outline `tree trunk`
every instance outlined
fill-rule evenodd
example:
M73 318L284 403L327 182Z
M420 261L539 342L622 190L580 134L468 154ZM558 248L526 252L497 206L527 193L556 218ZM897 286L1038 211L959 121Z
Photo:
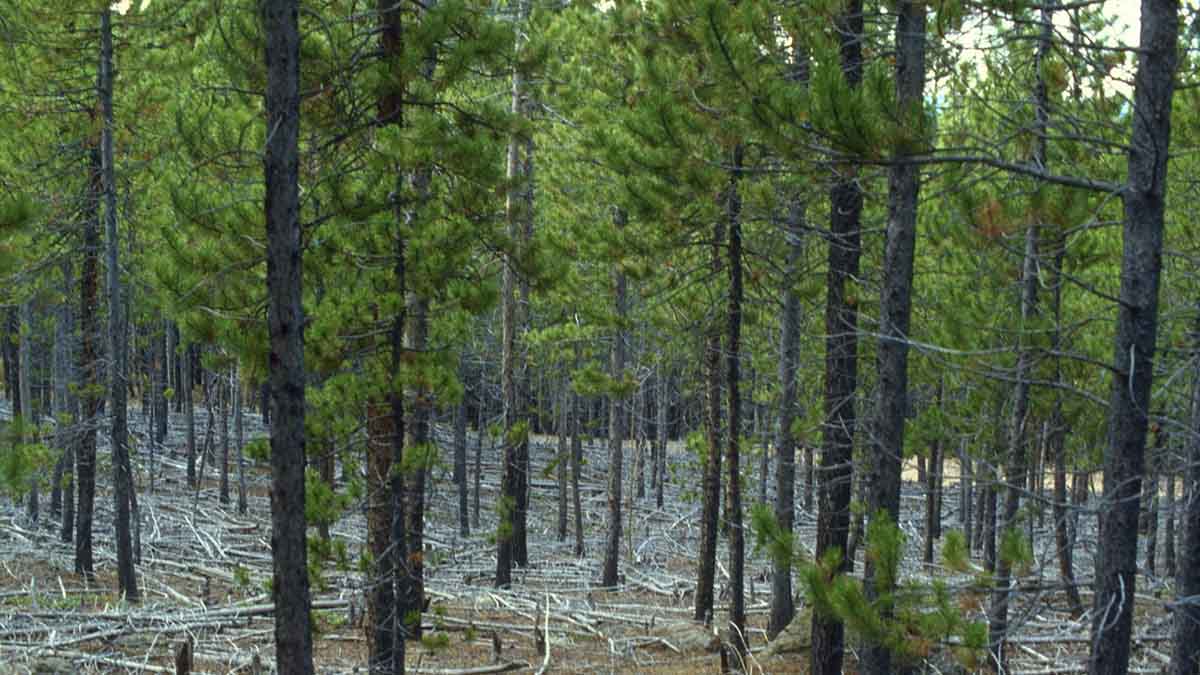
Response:
M760 505L767 506L769 498L769 492L768 487L770 467L770 459L768 449L769 444L766 440L763 432L761 407L756 403L752 403L753 417L753 444L758 448L759 460L759 488L758 501ZM751 387L752 397L756 387L753 383Z
M730 287L727 313L728 329L726 348L729 422L726 450L726 463L728 468L726 514L729 536L730 609L728 642L732 645L739 661L743 661L748 650L748 642L745 631L745 541L744 537L740 463L740 441L742 402L740 390L740 374L743 285L741 210L742 206L739 183L741 178L743 147L739 144L732 150L732 164L727 191L727 209L729 244L728 250Z
M60 540L64 543L72 543L74 535L75 501L74 490L74 459L79 420L75 410L75 397L70 387L74 383L72 369L72 341L75 330L72 304L69 300L73 279L72 263L65 259L61 264L64 300L56 310L56 325L54 351L54 410L58 423L56 430L56 444L62 452L56 468L53 487L58 509L51 508L61 516Z
M468 407L467 394L464 390L463 399L454 407L454 434L453 445L454 461L453 476L458 495L458 509L459 531L460 536L464 538L468 537L470 533L469 512L469 494L467 478L467 447Z
M574 517L574 536L575 542L574 553L577 558L582 558L585 553L583 525L582 500L580 489L583 456L582 421L585 410L581 396L572 388L570 393L571 473L572 506ZM574 364L576 372L581 366L581 358L582 350L581 345L577 342L574 347Z
M383 400L376 400L368 407L367 424L366 518L367 522L367 546L372 560L372 577L368 580L366 621L369 671L372 675L395 675L393 668L393 617L395 610L392 564L390 553L393 501L391 491L392 451L392 438L395 433L394 420L389 406Z
M608 518L605 551L600 585L614 588L619 582L618 570L622 525L623 446L625 435L625 394L622 390L625 378L627 330L624 326L627 318L627 283L626 276L619 264L614 266L613 276L614 310L618 328L612 339L611 358L611 376L617 389L609 395L609 460L608 483ZM626 214L618 209L613 217L617 237L623 236L626 220Z
M960 522L969 550L974 539L974 478L973 463L969 453L966 436L960 439L958 456L959 466L959 483L960 497L959 502Z
M411 392L412 401L410 419L407 430L410 436L406 444L408 452L415 454L405 465L411 467L404 477L405 488L406 536L408 547L408 571L410 604L405 607L416 614L407 635L419 640L421 636L420 612L424 604L424 529L426 476L436 457L436 446L431 443L430 426L432 395L426 384L417 384ZM413 354L422 355L428 351L429 301L425 298L412 296L407 314L409 349Z
M944 502L945 488L945 441L939 438L935 444L935 455L933 465L932 485L933 495L933 505L932 533L935 540L941 539L943 532Z
M1190 337L1192 350L1192 382L1189 429L1186 435L1184 462L1183 505L1181 512L1182 541L1180 546L1178 572L1176 580L1176 596L1178 604L1174 606L1174 637L1170 668L1171 675L1200 675L1200 604L1194 601L1200 594L1200 302L1196 302L1197 314ZM1179 602L1185 598L1191 598L1191 602Z
M17 307L11 306L5 309L4 317L5 337L1 350L4 358L5 382L6 393L12 404L12 411L21 411L21 398L19 378L19 357L20 323Z
M109 313L109 342L111 351L110 396L112 402L111 443L113 451L113 471L118 584L120 594L129 602L139 601L131 537L131 505L133 486L132 471L128 452L127 401L126 375L128 371L127 345L127 328L118 257L119 243L117 228L117 201L113 149L113 113L112 106L113 82L111 9L105 8L100 14L100 33L101 43L98 90L102 115L101 156L105 231L107 250L107 282Z
M1166 496L1163 546L1164 561L1163 576L1172 580L1176 575L1176 533L1175 518L1176 476L1173 470L1174 463L1173 458L1165 465L1164 476L1166 480Z
M234 429L237 465L238 469L238 502L237 509L239 514L246 514L248 509L248 501L244 452L244 420L242 394L242 384L239 371L235 370L232 389L234 412Z
M941 463L942 443L940 439L934 442L930 449L930 462L926 486L923 561L927 564L932 564L934 560L934 542L937 537L937 533L940 517L937 508L937 492L939 488L940 473L939 468Z
M20 305L20 338L18 348L19 386L21 404L19 409L14 409L14 413L19 414L22 443L30 444L38 442L37 426L32 389L33 366L32 339L34 324L32 299L27 299ZM40 516L39 478L38 472L32 472L29 481L27 515L30 521L36 523Z
M565 542L568 535L568 471L570 464L569 454L570 450L569 417L569 390L567 381L564 377L555 406L556 431L557 439L557 452L555 462L557 496L557 541Z
M1122 195L1124 203L1123 247L1120 296L1117 316L1109 439L1104 466L1104 504L1095 569L1095 593L1089 669L1090 675L1115 675L1128 671L1133 603L1121 599L1133 597L1136 589L1137 497L1141 489L1156 337L1171 113L1179 27L1179 3L1175 0L1142 0L1140 42L1135 86L1127 185Z
M852 481L852 455L856 424L855 409L855 392L857 388L857 304L849 287L858 278L861 249L861 219L863 196L855 164L845 163L836 167L839 174L831 190L831 225L829 239L825 328L826 342L823 447L820 471L820 500L815 557L821 561L832 551L842 551L843 555L834 569L823 570L827 576L848 570L851 562L843 552L847 551ZM849 87L857 89L862 78L863 0L849 0L835 20L836 31L839 36L841 68ZM844 655L844 625L833 617L814 615L812 625L811 671L815 675L841 675Z
M411 565L411 549L407 527L409 522L405 472L397 469L405 465L406 439L405 400L403 391L393 386L388 397L392 416L392 432L391 437L392 455L390 476L392 505L391 512L391 540L389 546L394 603L390 616L392 635L390 639L393 650L392 672L398 675L405 673L406 642L412 634L411 627L412 620L420 621L420 606L416 602L416 592ZM404 336L407 319L407 305L401 300L401 308L391 327L391 382L398 378L407 355L404 344ZM398 234L396 238L395 268L396 296L403 299L407 297L406 239ZM388 21L401 21L398 8L383 11ZM395 204L397 223L402 222L401 204ZM385 30L385 40L389 39L390 24ZM395 104L398 111L400 104L398 99Z
M166 368L166 386L173 391L173 395L168 403L168 407L173 407L176 414L182 412L182 401L180 397L181 389L181 376L179 347L180 337L177 325L169 320L165 322L166 330L165 362Z
M472 527L477 530L480 528L480 494L482 474L482 460L484 439L488 434L487 425L485 388L487 383L484 369L481 365L479 380L479 396L476 426L477 432L474 461L474 474L472 504Z
M804 254L805 203L796 198L791 204L785 235L788 247L788 253L783 282L783 307L780 319L781 328L779 374L780 382L780 400L778 438L776 445L776 487L774 515L781 533L793 534L795 525L795 459L797 444L793 428L797 413L798 388L797 375L799 364L801 301L796 289ZM767 632L770 639L774 639L792 621L795 611L792 583L792 561L790 555L772 558L772 590L771 609ZM797 68L807 70L807 59L799 56Z
M845 556L847 573L853 574L857 560L857 552L865 537L865 513L862 509L853 511L850 516L849 537ZM869 461L863 458L861 450L857 449L857 456L852 455L852 464L861 467L861 471L854 471L852 478L852 490L851 503L867 504L867 478L870 467Z
M519 566L528 568L528 518L530 491L530 448L529 433L520 435L517 449L519 474L517 484L513 547L513 560ZM522 137L524 152L521 171L520 205L515 214L519 221L522 258L532 245L534 218L534 141L531 133ZM540 412L532 416L531 391L531 372L527 352L521 355L520 380L518 386L518 413L528 429L531 417L540 417ZM530 274L526 272L518 277L518 329L521 335L527 334L530 326ZM514 105L519 105L523 116L529 118L531 106L525 88L525 77L522 72L519 81L514 74ZM521 16L521 25L528 25L532 0L522 0L519 4ZM522 49L518 38L517 53Z
M636 441L635 461L636 489L636 500L643 500L646 495L646 476L645 471L646 461L648 414L649 407L648 403L649 389L645 381L637 392L637 414L634 422L639 430Z
M75 534L74 568L89 584L94 578L93 525L98 415L102 395L98 393L100 386L99 360L97 353L97 343L99 339L98 304L100 234L99 229L99 203L101 187L101 163L99 149L93 146L89 154L89 188L86 200L87 210L84 220L84 254L80 285L80 322L81 344L79 359L79 373L81 384L81 431L76 460L76 473L78 488Z
M305 497L305 406L304 325L302 301L302 233L299 218L299 57L298 3L294 0L263 0L261 7L265 39L266 87L265 103L267 136L264 159L267 248L268 323L270 342L271 417L272 533L273 570L272 593L275 609L275 634L277 671L291 675L314 674L307 565Z
M1145 562L1147 574L1152 577L1156 575L1157 560L1158 519L1159 493L1159 464L1165 451L1167 432L1160 426L1154 424L1155 445L1147 460L1146 486L1143 490L1144 506Z
M880 335L877 351L879 387L871 468L869 515L873 522L877 519L887 527L898 527L904 445L904 429L908 405L908 344L912 299L912 285L920 186L920 167L906 161L908 149L896 152L896 162L889 170L888 218L886 236L883 287L881 291ZM923 102L925 75L926 6L922 1L903 0L897 5L895 74L896 80L896 103L900 119L919 130L924 123ZM892 596L897 570L883 570L884 576L880 579L875 559L868 555L865 559L863 584L868 599L876 603ZM885 644L868 644L862 653L863 672L883 674L893 671L893 654ZM932 491L934 480L929 480L926 557L931 560L935 495ZM883 620L888 622L892 615L891 602L885 602L879 609ZM931 476L936 474L936 458L932 457L928 471Z
M216 381L218 415L220 420L221 464L219 483L219 500L221 504L226 505L230 503L230 485L229 480L230 452L229 416L228 414L231 382L228 373L223 372L217 376Z
M996 527L997 523L998 489L999 475L995 467L991 466L986 471L988 484L984 490L982 510L983 521L981 525L984 569L989 573L995 573L996 567L997 553L996 549L997 537Z
M158 326L162 332L152 331L154 355L154 397L155 425L153 434L155 443L160 445L164 443L167 435L169 423L169 406L165 394L168 376L167 365L167 349L166 345L169 328L165 321L159 321Z
M662 509L664 502L664 483L666 479L666 457L669 434L668 421L670 378L665 369L660 366L656 383L656 442L657 448L654 471L656 477L655 484L655 502L657 508Z
M1049 426L1048 450L1054 465L1052 512L1060 577L1064 585L1071 616L1077 618L1083 614L1083 606L1075 579L1073 563L1074 544L1070 531L1070 520L1068 516L1068 494L1066 478L1066 436L1068 432L1066 421L1063 414L1061 387L1056 386L1053 392L1053 404ZM1053 353L1054 381L1060 386L1063 382L1061 358L1057 356L1062 347L1062 295L1064 290L1062 273L1065 255L1066 242L1062 236L1057 236L1053 243L1051 297L1054 320L1051 336L1051 349Z
M194 389L192 357L196 347L189 342L185 348L185 363L182 369L182 378L186 432L187 474L188 487L194 488L198 486L198 477L196 473L196 440L194 394Z
M1015 395L1005 475L1007 486L999 528L1001 537L1017 536L1017 520L1021 493L1025 490L1031 421L1029 411L1030 389L1034 355L1028 345L1030 339L1026 332L1033 329L1032 323L1038 312L1040 223L1034 221L1028 225L1025 234L1021 282L1020 313L1021 326L1018 335ZM1007 672L1008 611L1012 560L1002 554L996 562L996 585L989 611L989 637L990 663L1000 672ZM1044 64L1050 53L1053 30L1052 8L1044 7L1041 11L1041 28L1035 56L1035 123L1037 135L1032 163L1038 168L1046 166L1048 108L1047 87L1044 76Z
M705 461L702 488L702 514L700 551L693 618L708 625L712 622L718 529L719 521L722 452L721 447L721 345L720 328L713 317L704 342L703 364L705 383L705 407L704 426L707 454ZM714 234L710 251L711 270L715 279L723 270L721 243L725 238L723 221L719 219L714 227Z
M520 482L526 479L520 462L522 439L526 434L519 426L521 415L517 375L518 370L517 335L519 309L516 296L518 251L505 256L502 282L501 303L502 334L501 339L501 380L504 414L504 458L499 509L500 515L497 536L497 561L495 585L502 588L509 586L517 547L515 538L525 531L519 524ZM519 183L521 179L520 138L515 132L509 142L506 163L506 175L509 182L505 208L509 237L520 242L522 226L520 210L522 205ZM515 117L523 112L523 73L519 67L513 67L510 110ZM518 0L518 24L523 24L528 16L528 0ZM523 31L518 29L514 52L519 54L524 46Z

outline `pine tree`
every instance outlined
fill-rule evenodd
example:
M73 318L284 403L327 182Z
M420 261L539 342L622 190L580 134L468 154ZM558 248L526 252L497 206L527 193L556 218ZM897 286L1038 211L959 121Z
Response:
M1109 506L1101 519L1099 555L1097 559L1089 673L1124 673L1128 668L1134 604L1120 601L1120 596L1131 597L1135 589L1138 500L1144 468L1144 458L1158 318L1158 302L1166 189L1167 150L1171 136L1171 103L1174 92L1179 32L1178 3L1171 0L1146 0L1142 3L1140 51L1135 82L1133 119L1127 181L1123 197L1124 212L1120 304L1118 308L1112 389L1110 441L1105 453L1104 494Z

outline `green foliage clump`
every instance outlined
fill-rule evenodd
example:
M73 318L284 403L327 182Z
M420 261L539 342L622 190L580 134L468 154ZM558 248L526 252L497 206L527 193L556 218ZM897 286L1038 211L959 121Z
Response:
M802 560L802 552L797 548L795 533L782 528L776 519L773 510L767 504L759 503L753 506L750 513L752 529L755 535L755 552L766 550L773 560L780 564L789 564L793 561Z
M899 571L905 545L905 535L884 511L876 513L867 528L866 555L873 564L876 593L869 597L861 580L844 571L841 550L828 550L819 560L807 561L795 550L793 534L781 530L767 506L760 505L752 510L751 519L758 549L767 549L775 560L789 561L796 567L805 598L816 616L832 617L843 622L849 631L865 642L887 646L902 664L914 664L932 655L938 647L956 638L957 645L951 650L957 660L968 667L980 663L987 644L987 624L965 620L960 605L961 599L954 596L943 581L924 583L900 580ZM949 532L945 549L957 567L965 567L965 541L960 532Z
M33 480L38 480L41 485L52 460L52 454L49 448L40 442L30 440L36 437L34 426L18 416L0 431L0 440L8 450L0 454L0 490L15 500L19 500L27 493Z
M243 446L243 453L246 459L256 463L264 463L270 460L270 445L268 437L260 437L251 440Z
M961 573L968 571L969 567L969 551L964 533L960 530L951 530L946 532L941 553L944 566L951 570Z
M1034 556L1031 542L1026 538L1019 528L1013 527L1004 531L1001 538L998 554L1001 560L1007 563L1019 577L1028 574L1034 561Z

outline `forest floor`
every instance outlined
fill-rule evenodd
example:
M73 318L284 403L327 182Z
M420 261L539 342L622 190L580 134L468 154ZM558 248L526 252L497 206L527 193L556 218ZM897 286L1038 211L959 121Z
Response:
M493 589L495 512L499 473L498 450L484 443L480 524L467 539L457 533L457 497L446 466L435 468L426 528L426 588L432 602L423 619L427 639L408 648L409 673L498 672L498 668L566 673L659 673L664 675L720 672L719 656L705 650L706 630L682 626L690 619L700 521L698 468L682 447L672 447L665 509L654 508L653 498L635 501L622 564L624 584L612 592L598 589L599 563L607 519L605 444L587 444L582 487L586 557L573 556L573 537L557 542L557 490L552 476L542 475L556 453L551 439L535 438L531 451L533 465L528 568L516 570L512 589ZM198 492L186 488L182 416L173 414L167 444L154 453L154 490L150 490L151 455L142 415L132 414L131 427L137 450L142 559L138 569L142 603L130 606L116 599L109 454L101 433L95 532L97 581L89 587L73 571L73 545L59 541L57 520L43 503L41 521L31 523L23 506L5 498L0 506L0 673L174 673L174 650L189 636L195 646L195 673L252 673L256 659L272 664L273 627L267 583L271 575L268 476L262 465L248 468L249 512L236 513L236 469L231 471L231 505L219 502L217 475L210 463ZM1089 618L1071 619L1059 590L1049 517L1044 528L1034 529L1034 564L1019 582L1025 589L1012 610L1011 672L1029 674L1085 672ZM347 545L349 565L327 565L314 592L315 656L318 673L366 673L366 646L362 624L362 577L355 562L365 543L365 519L354 508L332 527L333 538ZM747 603L752 673L807 673L808 654L766 655L764 631L769 607L769 561L748 536ZM1162 673L1170 647L1165 581L1141 577L1137 597L1133 672ZM906 483L902 521L909 543L903 569L906 580L942 579L961 599L962 612L970 619L982 618L977 594L967 592L971 578L919 562L924 493L915 483ZM1090 580L1095 536L1094 518L1081 518L1077 577ZM798 508L798 540L811 553L816 527L815 513ZM726 615L726 553L722 547L718 560L718 619ZM944 527L958 527L957 488L947 489ZM959 672L942 649L925 664L928 672ZM247 439L264 433L258 417L248 414ZM197 429L204 430L204 411L197 411ZM9 417L7 404L0 401L0 420ZM538 643L549 632L549 655ZM475 435L468 446L473 462Z

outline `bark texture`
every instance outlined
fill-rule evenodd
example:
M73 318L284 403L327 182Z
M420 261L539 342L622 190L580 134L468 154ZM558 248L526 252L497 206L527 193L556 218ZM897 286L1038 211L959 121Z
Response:
M1180 513L1182 540L1178 553L1178 570L1176 579L1177 599L1192 598L1191 602L1177 604L1174 608L1174 642L1169 671L1174 675L1200 675L1200 604L1194 601L1200 594L1200 302L1196 306L1197 315L1191 337L1193 353L1190 430L1187 435L1183 497L1183 507Z
M306 433L305 426L304 318L302 304L302 235L299 217L299 87L300 81L298 7L297 0L263 0L261 7L265 39L266 87L265 108L268 133L264 156L265 196L264 208L267 234L268 330L270 341L271 418L272 534L273 569L272 594L275 607L275 634L277 671L297 675L313 675L309 585L307 567L305 496Z
M128 448L127 396L126 379L128 368L128 334L119 265L119 243L117 225L117 204L113 144L113 56L111 10L106 8L100 13L100 53L98 93L102 117L101 148L101 177L104 206L109 321L110 371L109 393L111 404L111 443L113 454L113 474L118 586L120 594L131 602L138 602L139 594L134 566L131 518L133 479Z
M730 587L729 632L728 640L741 663L749 649L745 626L746 615L744 586L745 578L745 541L743 525L740 461L741 408L740 375L743 286L741 203L740 187L743 147L739 144L733 149L731 170L727 189L728 249L729 293L727 315L727 387L729 418L729 430L726 441L727 488L726 517L728 532Z
M1092 675L1117 675L1128 671L1133 612L1136 572L1138 499L1141 489L1155 347L1158 325L1158 299L1161 267L1168 157L1179 29L1178 0L1142 0L1140 44L1134 94L1133 125L1125 193L1120 298L1117 317L1109 435L1104 464L1104 503L1100 525L1100 543L1095 570L1095 588L1089 671Z
M851 562L845 555L848 543L852 481L852 451L856 427L855 400L857 385L858 315L852 287L859 274L863 197L855 165L841 162L835 168L837 175L830 194L831 222L829 237L825 328L826 340L823 448L819 473L819 505L816 558L821 561L832 551L841 551L840 562L824 572L830 575L849 570ZM849 0L834 21L840 41L840 63L846 82L856 89L862 80L863 5L861 0ZM843 624L835 617L814 615L812 626L811 672L815 675L841 675L845 649Z
M869 515L872 520L881 518L891 525L899 524L900 495L905 423L908 407L908 342L911 312L914 257L920 186L920 166L904 160L916 148L902 147L896 151L895 163L889 170L888 215L884 256L884 274L880 300L880 338L877 349L879 389L871 466ZM896 102L900 119L919 129L924 122L923 103L925 75L925 40L926 8L924 3L905 0L898 4L895 32L896 56L895 66ZM863 585L868 599L879 603L881 595L890 597L895 585L891 571L880 577L873 557L868 555L865 564ZM893 654L883 644L867 644L861 655L863 672L883 675L892 672ZM885 621L892 615L891 606L879 608Z
M779 426L776 447L776 473L775 518L781 531L791 534L795 524L795 458L797 447L793 426L797 411L798 388L797 375L799 360L801 302L795 287L798 280L804 251L803 236L805 205L798 201L793 203L788 218L786 236L788 255L784 278L784 294L781 320L781 342L779 370L780 394ZM788 557L775 557L772 564L772 588L771 609L767 635L773 640L792 621L795 611L792 582L792 560Z
M93 526L98 415L101 401L99 363L96 344L99 339L98 304L100 238L99 229L99 206L101 173L99 148L92 148L89 154L89 187L83 233L83 263L80 281L80 321L81 343L79 361L81 388L81 429L76 461L76 473L78 492L76 513L74 571L90 581L94 577Z
M622 526L623 448L625 438L626 412L626 396L624 391L616 390L610 393L609 412L608 522L601 580L601 586L614 587L619 583L618 571ZM626 326L627 314L627 278L618 262L613 273L614 310L618 328L613 336L610 358L611 377L618 388L623 390L626 364L626 344L628 337ZM618 236L622 235L626 222L626 214L618 209L614 217L614 223Z

